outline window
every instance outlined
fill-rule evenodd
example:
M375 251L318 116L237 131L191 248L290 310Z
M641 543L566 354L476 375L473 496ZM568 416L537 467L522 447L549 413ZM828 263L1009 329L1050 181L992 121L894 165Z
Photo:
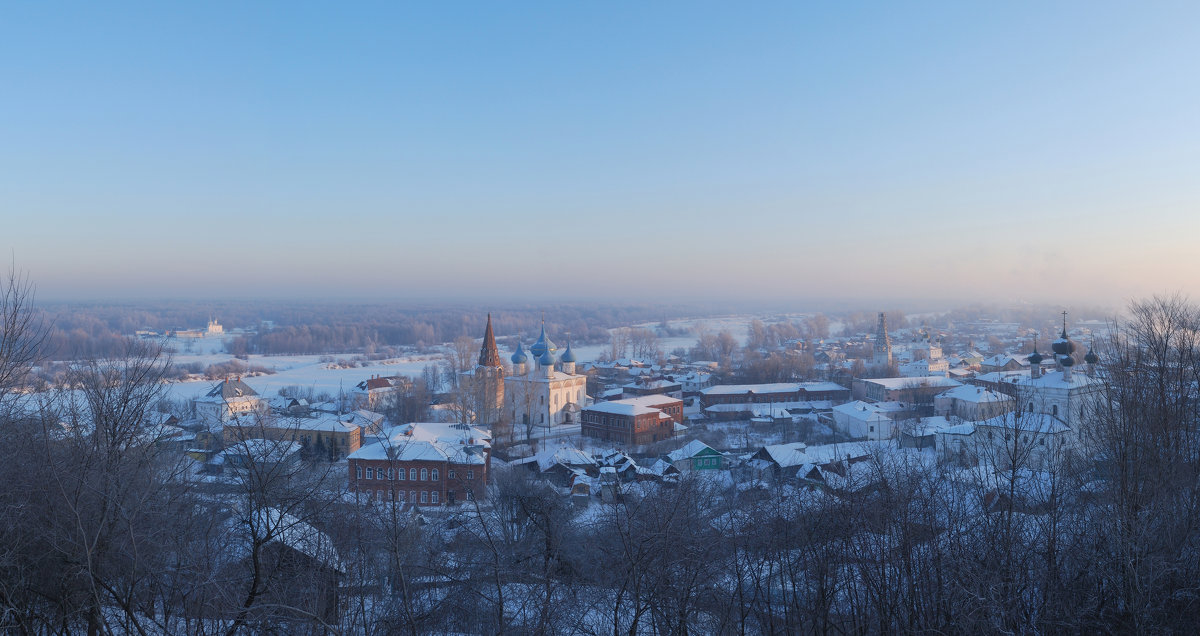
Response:
M872 434L875 430L874 424L869 427L869 432L872 432Z
M383 491L381 490L377 490L376 493L376 497L377 501L383 501Z
M398 494L398 501L402 503L406 501L405 492L403 491L399 491Z
M417 503L416 491L409 491L409 501L414 504Z
M428 470L429 469L424 468L420 469L420 480L423 481L427 481L428 479Z
M469 480L473 480L474 478L474 471L472 470L468 470L467 473L467 479Z
M466 498L469 502L470 501L474 500L473 494L473 490L467 489L465 495L466 493Z
M362 479L363 477L363 469L361 465L357 465L359 466L356 466L356 478L358 479Z
M439 494L437 491L433 491L432 493L431 491L431 503L435 504L439 503Z
M409 470L409 480L416 481L417 479L417 468L413 468Z
M366 470L366 479L370 480L374 478L374 469L371 467L367 467Z
M456 475L455 470L451 469L452 470L448 470L448 479L452 480L456 478Z
M1052 408L1052 413L1053 417L1058 415L1058 405L1053 405Z
M428 503L428 494L430 494L426 491L421 491L420 496L420 502L423 504Z
M439 470L437 469L432 469L431 474L431 480L435 482L439 481Z
M389 467L388 470L387 474L387 478L390 482L390 480L394 480L395 476L394 475L394 468Z

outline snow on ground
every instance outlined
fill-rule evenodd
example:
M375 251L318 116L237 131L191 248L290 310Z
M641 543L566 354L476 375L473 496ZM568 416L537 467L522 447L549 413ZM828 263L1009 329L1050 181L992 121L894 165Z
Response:
M330 367L329 356L315 355L296 355L272 356L252 355L240 362L250 367L259 366L274 370L275 374L247 377L243 380L263 396L274 396L280 388L294 385L312 389L317 393L327 393L336 396L340 390L349 393L356 384L375 375L403 375L413 377L420 376L426 364L439 364L441 355L430 354L384 360L363 362L364 366L342 369ZM210 380L196 380L171 384L168 388L168 398L180 400L189 400L198 396L215 384ZM197 360L207 365L232 360L232 355L175 355L172 360L177 364L186 364ZM349 359L354 356L349 354L342 356L331 356L336 360L340 358Z

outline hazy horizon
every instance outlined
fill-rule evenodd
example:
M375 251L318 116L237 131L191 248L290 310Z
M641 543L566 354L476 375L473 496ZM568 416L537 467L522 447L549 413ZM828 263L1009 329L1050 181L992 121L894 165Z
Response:
M361 5L325 8L279 4L13 6L0 26L0 73L10 98L0 102L0 204L6 222L0 245L48 301L187 298L471 301L801 302L813 298L887 308L900 298L1122 306L1130 299L1177 291L1199 298L1196 203L1200 202L1200 93L1185 62L1200 55L1197 5L1037 4L969 5L946 2L910 6L658 4L648 5Z

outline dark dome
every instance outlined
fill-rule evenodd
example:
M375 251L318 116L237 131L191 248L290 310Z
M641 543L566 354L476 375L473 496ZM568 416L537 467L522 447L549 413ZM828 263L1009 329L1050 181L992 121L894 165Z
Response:
M1035 346L1035 348L1031 355L1028 356L1027 359L1032 365L1040 365L1045 358L1037 351Z
M1071 356L1067 355L1062 355L1059 361L1063 367L1071 367L1075 364L1074 360Z
M1067 338L1065 331L1061 337L1052 343L1052 348L1055 353L1061 356L1073 353L1075 349L1075 344Z
M1090 348L1084 359L1086 363L1090 364L1094 364L1098 363L1099 359L1098 355Z

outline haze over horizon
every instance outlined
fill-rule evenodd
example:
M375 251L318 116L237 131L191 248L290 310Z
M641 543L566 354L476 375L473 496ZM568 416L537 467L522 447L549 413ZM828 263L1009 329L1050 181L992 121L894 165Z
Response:
M946 2L866 7L803 4L450 5L136 4L8 7L0 29L0 76L8 98L0 101L0 205L5 223L0 245L46 299L237 298L348 298L540 301L544 299L725 300L906 298L1122 304L1126 299L1178 291L1200 299L1197 204L1200 200L1200 93L1189 64L1200 57L1199 5L1017 4L967 6Z

